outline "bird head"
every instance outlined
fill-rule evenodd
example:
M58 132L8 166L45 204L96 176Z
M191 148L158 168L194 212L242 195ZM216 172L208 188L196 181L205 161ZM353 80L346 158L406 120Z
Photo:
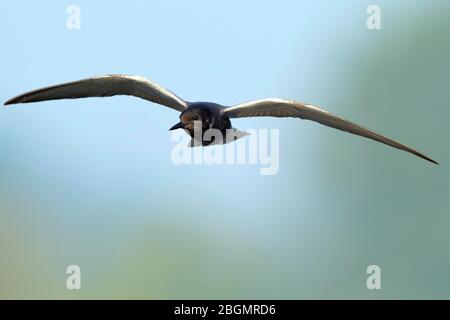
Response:
M202 123L201 110L199 109L186 109L181 113L180 117L180 121L169 129L170 130L180 129L181 128L189 131L193 131L194 129L194 123L198 121Z

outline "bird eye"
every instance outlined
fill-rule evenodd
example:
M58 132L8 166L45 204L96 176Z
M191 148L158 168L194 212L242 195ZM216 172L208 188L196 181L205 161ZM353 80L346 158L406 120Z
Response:
M200 118L196 115L194 116L192 116L192 120L196 121L197 120Z

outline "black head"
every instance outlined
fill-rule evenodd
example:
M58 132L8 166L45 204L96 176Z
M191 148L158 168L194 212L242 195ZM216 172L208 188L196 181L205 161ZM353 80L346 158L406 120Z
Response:
M212 127L216 119L220 116L222 108L220 105L209 103L197 102L199 103L191 103L189 107L183 111L180 115L180 122L173 126L168 130L173 130L181 128L185 129L189 131L194 131L194 122L201 121L203 131Z

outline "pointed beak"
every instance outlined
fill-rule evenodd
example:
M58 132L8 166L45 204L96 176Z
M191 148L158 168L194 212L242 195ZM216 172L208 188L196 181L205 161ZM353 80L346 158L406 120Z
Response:
M176 124L169 129L170 130L175 130L177 129L184 128L184 124L183 126L182 122L180 122Z

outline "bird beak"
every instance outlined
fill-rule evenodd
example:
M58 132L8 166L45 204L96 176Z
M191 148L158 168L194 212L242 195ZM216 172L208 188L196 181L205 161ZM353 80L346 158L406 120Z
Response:
M169 129L170 130L174 130L182 128L184 128L184 126L182 122L180 122L176 124Z

